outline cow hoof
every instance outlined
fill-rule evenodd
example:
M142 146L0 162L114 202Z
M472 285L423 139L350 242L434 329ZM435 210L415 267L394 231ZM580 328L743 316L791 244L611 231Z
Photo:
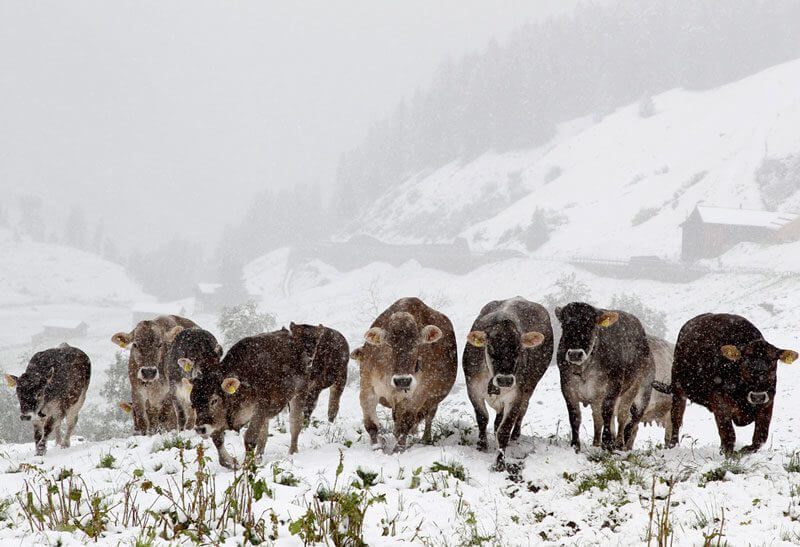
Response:
M759 450L760 446L752 445L753 444L742 447L740 451L741 454L751 454Z
M488 448L488 444L486 440L479 440L477 444L477 450L482 451L482 452L487 450Z
M571 443L571 445L573 449L576 454L581 452L581 447L579 443Z

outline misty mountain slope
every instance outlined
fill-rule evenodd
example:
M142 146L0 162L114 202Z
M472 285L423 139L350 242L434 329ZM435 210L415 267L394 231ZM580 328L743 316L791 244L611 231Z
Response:
M97 255L68 246L24 240L16 241L9 231L0 229L0 306L78 302L82 304L93 304L129 302L147 298L137 283L130 279L122 266L108 261Z
M642 117L639 103L616 110L595 124L580 120L562 127L558 137L541 148L505 154L487 153L464 165L453 163L435 171L410 178L364 209L357 220L362 231L388 241L445 241L457 236L467 237L473 248L488 249L499 245L524 248L525 234L536 208L543 210L552 231L550 240L537 250L544 255L578 254L614 257L636 254L664 254L665 247L673 257L679 252L680 224L699 201L733 207L764 208L761 191L754 176L765 157L778 157L800 151L800 98L795 91L800 87L800 61L791 61L719 88L697 92L676 89L653 97L654 115ZM800 210L800 192L796 191L778 207L782 210Z

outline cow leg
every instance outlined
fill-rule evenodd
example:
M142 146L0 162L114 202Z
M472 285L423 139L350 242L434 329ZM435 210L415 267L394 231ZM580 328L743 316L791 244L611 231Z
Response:
M614 438L612 421L614 417L614 412L619 394L617 390L609 389L610 393L606 394L602 402L602 407L603 431L601 437L601 444L603 449L610 451L614 449Z
M303 397L301 393L299 393L289 402L290 410L290 429L291 439L289 453L292 454L298 452L298 437L303 424Z
M756 415L754 431L751 444L742 448L740 452L747 453L751 453L757 451L766 441L768 437L773 408L773 401L771 401L760 408Z
M264 437L263 433L266 426L267 420L266 414L259 408L251 418L244 436L244 444L246 453L245 458L256 458L261 455L257 452L257 448L261 442L262 438Z
M473 390L471 384L468 387L468 397L472 405L475 412L478 429L478 438L477 449L483 451L487 449L487 436L486 431L489 417L484 400L480 395Z
M48 439L54 426L55 420L51 417L47 417L42 425L41 423L34 426L34 438L36 445L36 456L44 456L46 452L47 439Z
M671 417L671 425L670 438L667 444L667 448L675 447L679 441L679 435L687 400L677 389L674 390L672 401L672 405L670 413Z
M269 435L268 433L269 427L269 419L266 419L263 427L258 438L258 443L256 447L256 453L258 457L262 456L264 452L267 439Z
M735 441L736 437L734 428L732 423L732 419L730 415L719 410L716 410L714 414L720 437L721 443L721 453L727 456L733 453L735 445Z
M513 427L520 416L521 406L518 399L505 407L502 414L503 418L499 428L496 432L496 436L498 444L498 452L495 467L496 470L501 471L505 469L505 453L511 434Z
M422 440L423 444L427 445L432 444L432 423L438 409L438 405L436 405L426 413L425 418L425 425Z
M601 437L603 429L603 421L601 407L602 409L602 401L598 400L591 403L592 416L593 422L593 437L592 446L599 447L601 442Z
M644 413L644 409L639 409L639 404L635 403L631 406L630 413L630 420L625 427L624 436L624 446L625 450L632 450L638 430L639 424Z
M512 431L511 438L512 441L517 441L521 434L521 429L523 420L528 408L529 400L525 400L521 405L520 411L513 429Z
M224 441L225 431L217 431L212 434L211 438L218 452L219 464L227 468L235 469L237 465L236 461L227 450L224 445Z
M362 384L362 388L360 391L360 403L362 411L365 429L369 435L371 444L374 445L378 443L378 423L377 410L378 398L372 390Z
M86 395L86 392L85 391L73 406L68 409L65 419L66 425L66 430L61 447L69 447L72 434L76 426L79 413L84 403Z
M133 409L132 411L134 420L134 431L142 435L149 435L149 427L150 429L149 417L147 411L147 405L145 399L138 393L133 395L132 405Z
M177 431L182 431L187 428L187 417L185 411L182 404L177 399L173 399L172 405L176 418Z
M54 432L56 444L63 447L62 442L62 426L63 416L61 419L57 420L54 426Z
M580 443L579 430L581 422L581 410L579 404L570 400L566 400L568 415L570 423L571 435L571 445L575 450L576 452L580 451Z
M304 396L303 405L303 417L305 422L308 422L317 404L317 401L321 392L321 389L315 388L312 390L308 390Z
M665 420L663 425L665 434L664 437L664 446L668 445L671 439L672 435L672 424L671 411L668 411L665 416Z
M328 421L332 423L334 422L338 413L340 404L340 400L346 384L346 379L338 379L331 387L329 391L328 414Z

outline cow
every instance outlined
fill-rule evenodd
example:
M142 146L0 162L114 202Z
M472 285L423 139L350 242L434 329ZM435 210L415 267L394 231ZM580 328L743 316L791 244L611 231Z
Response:
M327 415L329 422L334 422L339 410L340 399L347 381L347 368L350 357L350 352L348 344L344 336L339 332L321 324L317 326L302 324L296 324L292 322L289 327L292 337L299 339L304 345L306 355L310 356L310 362L308 366L307 382L304 388L305 400L303 404L304 421L308 421L315 408L320 392L324 389L330 388Z
M130 347L130 355L128 363L128 373L131 386L134 431L140 434L149 435L159 430L174 428L176 424L175 413L170 396L169 382L165 370L165 362L172 340L181 330L198 326L193 321L174 315L163 315L151 320L140 321L131 332L120 332L113 335L111 341L124 349Z
M581 419L580 404L591 405L594 425L593 446L601 445L606 450L632 448L639 422L649 402L654 374L654 364L643 326L636 317L623 311L599 309L583 302L573 302L554 310L562 328L557 354L562 391L567 407L571 430L571 444L577 452L580 448L579 430ZM614 437L613 419L616 410L625 425Z
M246 453L259 458L263 453L268 433L268 421L275 416L288 404L290 409L290 427L291 439L289 453L294 454L298 449L298 438L301 427L306 379L306 368L311 356L306 353L303 342L285 329L244 338L232 346L225 355L218 368L205 372L194 380L190 396L192 407L196 413L196 431L205 437L211 437L218 452L220 464L231 469L238 464L223 445L225 430L238 430L247 425L244 441Z
M666 446L671 437L672 425L671 418L672 396L653 389L649 402L640 421L641 424L655 424L664 428L664 442ZM674 349L674 344L658 337L648 335L647 339L655 366L655 372L653 386L657 384L664 385L670 384ZM616 413L620 429L627 425L627 421L630 417L629 413L622 416Z
M403 298L394 303L377 317L365 335L365 344L353 352L352 357L360 362L360 401L366 430L374 447L378 442L377 404L391 408L397 445L401 449L405 448L408 434L415 432L419 423L424 419L425 425L422 439L424 443L431 443L431 425L439 404L451 390L457 374L457 344L452 324L445 315L429 307L419 298Z
M169 387L169 397L172 403L176 417L178 430L194 429L195 417L191 406L190 395L192 387L192 381L206 372L219 368L223 353L223 349L211 332L196 327L179 331L170 346L164 367Z
M656 390L672 394L671 420L672 427L668 448L677 445L687 399L706 407L714 414L721 441L721 452L726 455L733 454L736 440L733 425L742 426L755 422L752 443L741 449L742 453L756 452L768 438L776 388L778 359L787 364L797 360L797 351L778 348L766 341L761 332L749 321L740 315L704 313L691 319L684 324L679 333L675 348L671 384L653 383Z
M36 456L45 456L48 437L55 428L56 443L63 447L70 447L70 439L77 422L79 412L85 400L91 373L91 365L89 357L81 350L64 343L57 347L38 352L31 358L25 372L19 376L5 375L6 382L10 387L15 388L20 405L20 420L32 422L33 427ZM62 435L61 425L66 420L66 432Z
M498 452L495 466L499 471L505 468L504 454L510 439L515 441L520 435L522 422L534 390L547 369L552 358L554 347L553 332L548 311L542 306L518 296L510 299L490 302L482 308L467 337L467 343L464 349L462 363L467 385L468 397L475 411L479 431L478 450L487 450L486 430L488 421L486 403L496 411L494 430L498 445Z

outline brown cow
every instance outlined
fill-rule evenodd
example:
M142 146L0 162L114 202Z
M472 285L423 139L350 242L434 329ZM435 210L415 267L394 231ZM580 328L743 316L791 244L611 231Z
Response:
M47 438L55 428L56 442L63 447L70 447L70 438L76 424L79 412L84 402L89 385L91 368L89 357L81 350L65 343L55 348L42 351L33 355L24 373L20 376L5 375L9 387L15 387L20 406L20 420L32 422L37 456L43 456L46 451ZM66 432L62 437L61 424L66 419Z
M353 358L360 362L360 400L366 429L374 446L378 441L378 420L376 408L379 403L392 409L394 431L399 447L404 448L408 434L415 432L420 421L425 420L423 443L431 442L431 425L439 404L451 390L457 374L457 348L455 334L450 320L443 314L429 307L417 298L403 298L394 303L377 318L365 335L366 344L353 352Z
M246 452L259 457L263 452L268 434L268 421L275 416L288 404L290 408L290 423L291 441L289 453L296 453L298 437L302 424L302 414L304 398L303 389L306 379L306 364L309 358L300 339L292 336L286 329L244 338L232 346L222 360L219 367L206 371L194 380L190 396L192 407L196 413L196 431L203 436L210 436L217 449L221 466L236 467L236 462L223 445L225 431L230 429L237 430L247 425L244 441Z
M171 343L179 332L185 328L197 327L195 323L188 319L173 315L166 315L139 322L131 332L120 332L113 335L111 341L123 348L130 348L130 355L128 363L128 372L131 385L134 431L140 434L149 435L161 429L173 429L176 425L175 412L170 395L170 387L165 368L166 359Z

